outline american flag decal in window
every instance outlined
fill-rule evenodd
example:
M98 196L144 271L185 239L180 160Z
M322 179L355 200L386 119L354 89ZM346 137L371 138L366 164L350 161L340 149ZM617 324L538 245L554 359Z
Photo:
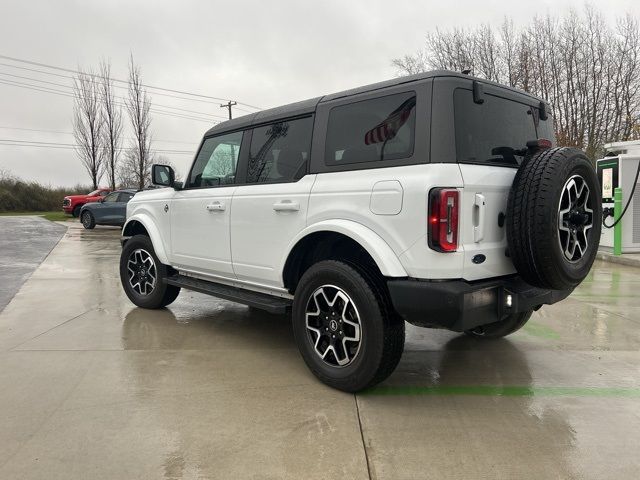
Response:
M394 138L397 133L406 122L416 104L416 97L414 96L407 100L396 109L383 121L370 130L365 133L365 144L368 145L385 142Z

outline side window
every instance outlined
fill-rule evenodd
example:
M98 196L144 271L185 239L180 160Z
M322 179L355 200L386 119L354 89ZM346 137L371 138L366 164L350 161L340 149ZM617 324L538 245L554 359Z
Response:
M110 203L117 202L118 200L119 193L117 192L112 192L105 196L103 202L106 203Z
M121 202L127 203L128 202L133 198L133 194L124 192L126 193L120 193L120 195L118 201Z
M247 169L247 183L293 182L305 175L307 163L309 159L313 126L313 117L284 121L260 127L254 128L251 141L250 154Z
M332 108L329 114L325 155L325 165L330 166L397 159L409 157L413 154L416 118L416 96L414 91L366 100Z
M216 186L234 184L236 168L243 132L235 132L215 137L207 138L197 156L189 176L187 188L215 187Z

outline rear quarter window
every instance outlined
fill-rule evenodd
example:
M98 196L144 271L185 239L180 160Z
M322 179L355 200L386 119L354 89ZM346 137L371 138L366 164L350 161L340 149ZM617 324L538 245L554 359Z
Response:
M526 148L527 141L538 139L536 123L551 125L551 119L544 121L538 121L538 108L512 100L488 94L484 95L484 104L474 103L472 91L465 89L459 88L454 91L455 143L457 161L463 163L486 163L510 166L517 166L523 158L522 150Z
M400 94L390 95L356 102L332 108L329 115L325 151L325 165L330 166L376 162L411 157L414 149L416 124L416 95L414 91Z

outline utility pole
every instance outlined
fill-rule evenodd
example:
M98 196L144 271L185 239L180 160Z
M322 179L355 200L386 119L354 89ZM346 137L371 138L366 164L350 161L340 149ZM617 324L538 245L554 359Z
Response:
M229 120L233 119L232 118L232 106L238 105L236 101L229 101L228 103L224 104L220 104L220 108L227 108L228 110Z

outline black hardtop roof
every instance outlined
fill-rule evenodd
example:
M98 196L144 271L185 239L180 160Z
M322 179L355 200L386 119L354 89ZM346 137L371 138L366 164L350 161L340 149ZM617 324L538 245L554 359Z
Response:
M222 132L242 129L250 126L269 122L278 118L291 117L313 113L319 103L399 85L439 77L457 77L472 80L476 80L484 84L494 85L531 98L537 101L543 101L543 99L518 89L495 82L465 74L446 70L435 70L427 72L405 76L354 88L331 94L268 109L219 123L206 132L204 136L211 136Z

